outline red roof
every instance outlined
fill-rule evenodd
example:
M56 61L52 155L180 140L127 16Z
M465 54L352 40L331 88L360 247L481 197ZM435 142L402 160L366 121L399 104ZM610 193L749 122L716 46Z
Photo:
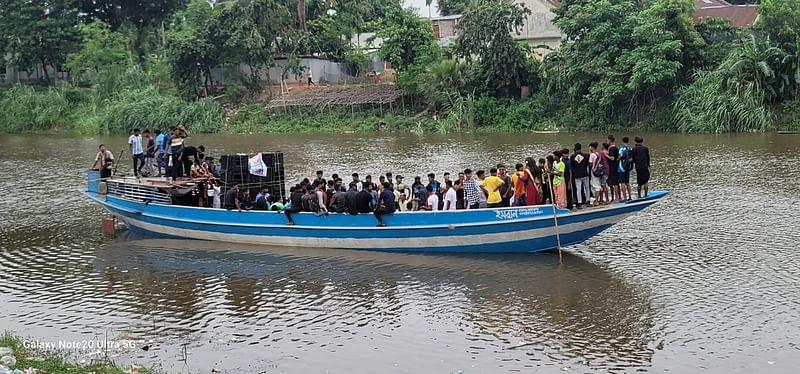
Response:
M706 17L717 17L730 19L734 26L739 27L745 27L753 24L758 16L757 10L757 6L753 5L732 5L723 0L695 0L696 9L693 17L696 20Z
M756 5L732 5L724 0L695 0L695 11L693 18L698 20L704 17L718 17L730 19L735 27L744 27L752 25L755 22L758 15ZM560 6L561 0L545 0L550 4L556 7Z

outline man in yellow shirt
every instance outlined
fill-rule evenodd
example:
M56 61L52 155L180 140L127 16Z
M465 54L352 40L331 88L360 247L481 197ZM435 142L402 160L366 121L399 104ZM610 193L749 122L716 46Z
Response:
M484 179L482 183L488 192L487 203L487 208L494 208L502 206L502 198L499 190L501 186L505 183L502 179L497 176L497 168L490 168L490 176Z

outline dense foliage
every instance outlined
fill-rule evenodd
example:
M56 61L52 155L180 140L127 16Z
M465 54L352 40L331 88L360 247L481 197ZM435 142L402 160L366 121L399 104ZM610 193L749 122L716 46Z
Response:
M383 113L347 111L272 113L259 100L271 98L273 91L262 86L271 69L282 59L281 79L305 73L300 58L313 55L348 65L350 73L363 77L377 60L391 63L396 85L403 90L412 113L390 116L393 128L445 131L477 130L605 129L619 127L644 127L693 132L764 131L796 120L800 111L800 3L796 0L761 0L758 5L759 19L753 27L737 28L726 19L693 19L694 0L562 0L554 21L565 37L560 47L541 57L541 47L517 40L517 33L530 19L540 19L521 3L510 0L450 0L437 2L442 15L460 14L455 42L444 46L436 41L430 21L403 7L401 0L355 0L330 2L306 0L36 0L24 1L0 0L0 53L6 65L25 71L43 71L42 87L16 86L0 88L0 130L10 132L64 130L82 132L126 132L134 126L156 128L182 123L198 131L300 131L337 128L357 131L373 129ZM56 84L51 72L42 65L69 72L68 81ZM216 74L224 74L236 84L221 88ZM221 107L222 100L245 108L228 112ZM753 0L737 0L736 4L752 4Z

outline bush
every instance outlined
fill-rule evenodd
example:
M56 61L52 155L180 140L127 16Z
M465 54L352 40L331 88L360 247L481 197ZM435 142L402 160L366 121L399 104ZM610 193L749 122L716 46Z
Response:
M0 131L11 133L38 132L45 131L62 127L71 107L67 91L56 87L52 87L39 91L30 86L16 85L0 94Z
M116 133L129 133L133 128L148 129L166 129L173 126L184 125L191 132L215 132L221 129L224 116L223 112L219 105L208 99L192 102L188 102L176 96L160 94L155 87L150 86L140 89L121 91L101 110L99 122L103 132Z
M686 132L696 132L713 133L767 131L772 123L770 111L763 105L763 94L754 85L750 85L740 90L727 89L724 85L724 77L720 71L699 73L692 84L679 88L673 107L675 129Z

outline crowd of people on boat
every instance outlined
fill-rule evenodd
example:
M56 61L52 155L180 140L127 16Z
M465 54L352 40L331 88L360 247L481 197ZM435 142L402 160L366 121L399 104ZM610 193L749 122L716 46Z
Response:
M586 148L579 142L570 149L564 148L537 159L530 157L510 168L501 163L486 170L465 169L454 176L444 172L441 183L434 173L427 174L425 182L420 175L408 184L403 176L387 172L375 181L370 174L361 179L359 173L352 173L348 182L336 173L327 178L321 169L313 179L306 178L289 189L288 196L275 196L265 187L255 196L237 184L228 187L224 195L218 182L219 170L213 157L206 156L204 145L193 146L186 144L187 132L181 125L165 132L134 129L128 140L135 176L166 176L176 180L185 177L201 180L199 205L227 209L284 211L291 225L293 213L304 211L320 214L335 213L362 214L373 212L382 226L382 216L399 211L431 211L488 208L550 204L569 210L611 204L632 199L631 173L636 172L637 197L647 196L650 176L650 155L642 137L635 137L633 146L626 136L619 145L612 134L604 143L590 142ZM92 167L100 166L101 178L110 177L114 156L102 144Z
M425 180L417 175L411 183L406 182L404 176L388 172L374 180L370 174L363 178L354 172L347 181L336 173L327 178L322 170L317 171L315 179L306 178L290 188L288 200L270 194L265 188L252 200L247 192L242 195L236 185L225 194L223 205L224 209L248 209L284 211L289 223L293 224L292 214L305 211L320 214L337 213L360 214L374 213L381 226L385 215L400 211L429 211L471 209L554 204L561 208L574 209L611 204L632 199L631 173L636 172L637 197L647 196L650 176L650 154L641 137L636 137L632 146L626 136L618 146L613 135L609 135L604 143L590 142L586 151L581 143L574 145L572 151L568 149L557 150L540 159L528 158L522 163L517 163L512 171L504 164L498 164L487 171L466 169L456 174L444 173L440 182L434 173L428 173Z

